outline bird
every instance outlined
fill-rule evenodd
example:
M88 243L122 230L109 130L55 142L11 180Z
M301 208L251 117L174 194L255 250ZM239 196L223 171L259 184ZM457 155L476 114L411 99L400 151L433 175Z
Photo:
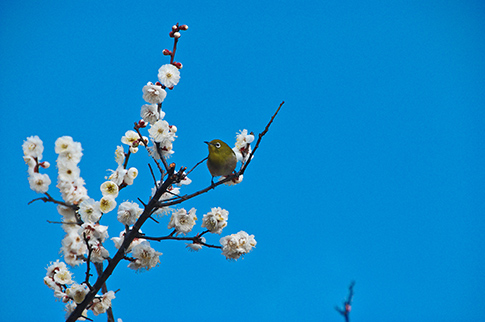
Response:
M209 154L207 160L207 166L212 176L212 181L215 176L226 176L230 174L235 170L237 163L237 159L235 153L223 140L215 139L209 142L204 141L208 146Z

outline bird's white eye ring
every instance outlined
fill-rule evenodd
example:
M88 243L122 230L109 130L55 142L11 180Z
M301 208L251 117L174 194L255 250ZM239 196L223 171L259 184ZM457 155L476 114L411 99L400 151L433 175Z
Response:
M216 145L215 143L216 148L220 148L221 146L222 145L218 142L216 142Z

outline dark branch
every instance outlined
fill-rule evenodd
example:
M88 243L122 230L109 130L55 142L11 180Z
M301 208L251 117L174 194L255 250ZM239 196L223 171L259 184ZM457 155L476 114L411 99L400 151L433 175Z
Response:
M271 118L269 122L266 126L264 130L264 131L259 134L258 139L254 148L250 154L247 161L238 173L238 175L242 175L248 166L251 161L253 156L258 148L261 141L263 137L268 131L270 126L274 120L276 116L285 102L284 101L280 103L280 104L273 116Z
M34 199L27 203L29 204L33 203L35 201L40 200L46 202L50 202L68 207L74 210L76 210L79 208L75 205L71 205L61 201L56 200L53 198L47 193L45 193L46 197L42 197Z
M354 291L353 293L353 288L355 284L355 280L354 282L353 280L349 286L349 292L347 300L343 302L343 308L339 308L337 305L335 308L344 318L346 322L349 322L350 320L349 316L350 314L353 297Z
M79 316L80 317L85 308L92 302L98 292L106 281L111 275L118 264L125 256L125 252L131 243L138 235L141 227L150 216L152 211L161 195L174 183L177 178L174 174L175 164L171 164L169 168L167 179L165 181L157 190L132 228L125 236L124 241L115 255L111 260L106 268L98 278L96 282L93 286L93 289L88 292L83 302L78 305L65 322L75 322Z
M200 161L190 170L185 174L187 175L191 172L199 165L203 162L209 158L207 157L205 158Z

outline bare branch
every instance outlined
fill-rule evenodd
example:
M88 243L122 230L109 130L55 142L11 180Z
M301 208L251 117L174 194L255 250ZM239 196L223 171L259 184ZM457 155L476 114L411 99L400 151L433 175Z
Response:
M46 197L42 197L34 199L27 203L29 204L33 203L35 201L40 200L46 202L50 202L61 205L67 207L72 208L70 209L77 210L78 208L79 207L75 205L71 205L61 201L56 200L53 198L47 193L45 193Z
M347 300L343 302L343 308L339 308L337 305L335 308L344 318L346 322L348 322L350 321L349 314L350 314L353 297L353 288L355 284L355 280L354 282L353 280L349 286L349 292Z

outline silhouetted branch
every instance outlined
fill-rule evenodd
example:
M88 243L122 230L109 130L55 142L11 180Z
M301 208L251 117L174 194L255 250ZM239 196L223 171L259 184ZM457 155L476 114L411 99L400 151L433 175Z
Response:
M350 321L349 316L351 309L352 302L353 298L353 288L355 284L355 280L354 282L353 280L349 286L349 292L347 300L343 302L343 308L339 308L337 305L335 308L342 316L344 316L346 322L348 322Z

